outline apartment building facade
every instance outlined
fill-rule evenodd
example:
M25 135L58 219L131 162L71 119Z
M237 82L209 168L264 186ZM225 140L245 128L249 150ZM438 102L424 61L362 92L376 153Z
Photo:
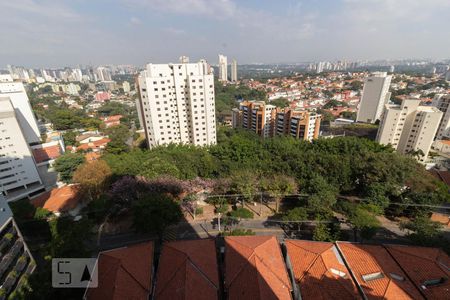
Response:
M31 107L30 102L25 90L23 83L14 81L11 75L0 75L0 97L5 97L9 98L16 112L16 116L24 135L27 142L32 145L35 144L40 143L40 134L37 122Z
M228 68L227 57L223 55L219 54L219 80L225 82L229 81L228 80Z
M231 65L231 81L233 82L237 82L238 78L237 71L237 63L236 59L233 59Z
M216 128L214 82L212 70L204 59L197 63L159 64L148 64L145 71L141 72L138 78L140 94L137 104L141 124L145 131L149 148L172 143L181 144L190 144L198 146L204 146L216 143Z
M391 81L392 77L385 72L374 72L373 74L365 79L361 100L360 102L356 121L359 122L370 123L374 123L379 120L381 115L383 111L384 105L388 103L391 93L389 92L389 88Z
M439 126L443 113L435 107L429 106L420 106L420 99L404 99L400 105L395 105L387 104L381 117L380 125L376 139L380 144L391 144L398 152L406 154L421 150L424 155L420 159L423 163L426 159Z
M281 109L261 101L243 101L240 105L239 109L233 109L232 124L234 128L242 128L250 130L263 137L272 137L276 135L290 135L296 138L310 141L319 137L320 129L321 115L311 111L299 110L293 110L289 108Z
M450 94L437 94L433 99L432 106L433 106L440 110L443 114L438 130L436 134L436 140L450 139L450 111L449 107L450 103Z
M0 99L0 193L4 195L7 201L20 200L44 189L30 148L18 119L17 114L10 99L4 97Z

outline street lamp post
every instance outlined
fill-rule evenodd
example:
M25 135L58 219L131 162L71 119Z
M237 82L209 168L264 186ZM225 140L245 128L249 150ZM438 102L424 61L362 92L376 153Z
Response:
M221 224L220 223L221 213L218 213L218 226L219 234L221 231Z

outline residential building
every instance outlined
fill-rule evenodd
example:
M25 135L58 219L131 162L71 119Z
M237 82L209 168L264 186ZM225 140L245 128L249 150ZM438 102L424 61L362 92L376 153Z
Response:
M349 270L345 264L342 257L334 244L329 242L320 242L301 240L286 240L284 244L287 251L287 263L289 268L292 269L295 289L300 296L295 298L304 300L327 299L355 299L359 298L359 293L357 287L353 281Z
M284 300L291 299L291 285L278 241L274 236L229 236L225 238L225 264L224 289L228 299L280 299Z
M120 120L124 117L121 115L111 115L113 116L109 116L101 118L101 119L105 125L106 128L110 128L111 127L120 125L121 124Z
M443 114L443 116L439 125L435 138L438 140L446 139L450 139L450 111L449 107L450 103L450 94L436 94L434 98L433 99L432 106L433 106L439 109Z
M379 120L383 110L384 105L388 103L390 96L389 88L392 77L385 72L374 72L373 74L365 79L361 100L360 102L356 122L374 123Z
M80 212L81 208L81 204L83 199L78 185L72 184L73 185L68 185L58 188L54 188L50 191L48 191L30 200L35 207L40 207L45 209L53 213L57 216L67 214L72 216L76 216Z
M404 154L413 153L419 150L423 152L420 161L425 161L427 157L442 117L443 113L436 108L431 106L420 106L420 99L404 99L400 105L386 104L385 109L382 115L376 139L380 143L385 145L389 144L399 152Z
M124 81L122 84L122 86L124 93L129 93L131 91L131 87L129 82L128 81Z
M274 134L274 126L276 111L276 106L267 104L263 101L244 101L240 103L239 110L233 110L233 119L232 123L234 128L239 127L250 130L254 132L262 137L272 137Z
M450 298L450 283L449 279L450 273L450 258L441 249L433 248L398 245L386 245L385 247L416 287L426 299L441 299Z
M276 134L281 135L290 135L295 138L310 141L319 137L321 119L321 115L313 111L285 109L277 112L275 124L276 124Z
M215 111L214 78L210 67L204 59L197 63L161 64L148 64L145 71L141 72L138 78L140 93L140 100L137 104L141 115L141 121L146 133L147 141L150 148L171 143L182 144L190 144L198 146L204 146L216 143L216 122Z
M219 77L218 77L220 81L227 82L228 80L228 70L227 57L223 55L219 54Z
M236 59L234 59L232 60L231 69L231 81L233 82L237 82L238 79L237 66L238 68Z
M371 245L355 244L343 242L337 242L337 247L348 266L351 271L352 276L355 282L362 293L365 299L423 299L423 298L413 283L384 247L380 245Z
M98 278L98 287L94 288L87 288L83 298L89 300L101 300L140 299L149 299L152 290L153 280L153 272L154 264L153 260L154 252L154 243L152 241L139 244L101 252L98 256L96 267Z
M0 98L0 193L3 194L8 201L16 200L27 197L43 189L42 182L38 173L34 159L17 116L18 110L14 109L13 105L9 98Z
M98 81L111 81L112 79L110 71L107 68L103 67L98 67L96 70L96 76Z
M201 240L166 242L162 248L157 273L156 285L154 291L154 299L185 299L208 300L220 299L220 283L215 242L213 239L205 239Z
M0 194L0 249L2 258L0 265L0 283L1 299L15 298L10 296L18 287L19 285L25 278L30 276L35 269L36 265L29 249L26 244L20 231L13 218L13 214L4 198L2 194Z
M262 101L242 101L240 105L239 109L233 109L232 114L232 122L233 128L241 127L253 131L262 137L272 137L276 135L290 135L296 138L310 141L319 137L321 115L311 111L289 109L291 108L280 109L273 105L267 104Z
M26 141L29 144L36 144L40 142L40 134L38 126L27 95L24 86L22 82L15 82L10 75L0 75L0 97L5 97L9 98L15 111L17 119L19 123Z

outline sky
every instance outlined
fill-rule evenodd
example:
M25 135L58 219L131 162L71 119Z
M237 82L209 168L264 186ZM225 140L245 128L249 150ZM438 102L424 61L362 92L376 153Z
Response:
M0 69L8 64L32 67L58 67L79 65L126 64L143 65L148 62L157 63L177 62L180 55L188 55L193 62L205 57L211 64L217 64L219 52L242 63L281 63L345 59L350 60L416 58L450 59L450 0L219 0L0 0Z

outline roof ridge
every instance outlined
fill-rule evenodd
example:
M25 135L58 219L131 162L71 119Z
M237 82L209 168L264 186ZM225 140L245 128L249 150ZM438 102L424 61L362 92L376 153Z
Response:
M234 282L234 281L246 266L245 264L243 267L242 266L238 272L237 271L234 277L229 281L228 285L231 286L232 282ZM248 257L247 261L251 259L251 258L255 256L255 252L253 250L253 253Z
M204 277L205 277L206 280L217 289L218 289L218 285L217 287L202 270L189 258L188 259L188 260L193 267Z
M320 257L321 259L321 255L317 254L316 255L316 256L308 266L306 270L308 273L311 268L319 258ZM304 272L303 274L304 275L300 277L299 280L303 279L305 276ZM323 262L323 259L322 260ZM325 266L325 263L324 264Z
M247 245L242 243L235 239L227 239L233 241L242 246L243 246L248 249L252 249L254 253L254 250L260 246L268 241L269 240L264 241L263 243L259 245L254 248L252 248L248 246Z
M125 268L124 268L122 264L120 264L120 268L124 270L127 274L135 280L135 282L137 282L139 286L140 286L146 291L150 293L150 289L148 289L142 285L140 281L138 280L137 279L134 275Z
M156 294L156 289L155 292L155 296L157 296L161 294L167 287L172 280L173 280L180 270L179 266L178 267L175 272L174 272L170 278L166 283L164 287L157 293L159 294ZM186 257L185 260L179 265L182 265L186 266L185 262L187 259ZM158 269L160 267L159 265ZM184 265L183 263L184 261Z
M287 284L286 283L286 282L279 277L276 273L272 271L272 268L271 268L266 264L264 262L257 254L256 256L261 262L265 266L269 269L271 273L273 273L276 278L285 285L289 286L289 278ZM284 261L283 264L284 266Z
M266 240L262 243L258 245L254 248L253 249L255 250L261 246L272 240L272 239L276 237L272 236L270 238Z

